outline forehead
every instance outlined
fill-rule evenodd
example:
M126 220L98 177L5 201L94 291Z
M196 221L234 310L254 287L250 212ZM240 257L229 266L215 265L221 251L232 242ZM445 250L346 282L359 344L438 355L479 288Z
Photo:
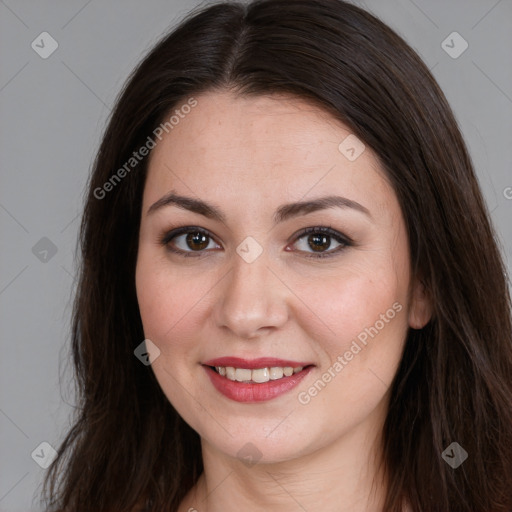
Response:
M344 140L354 141L354 136L347 127L319 107L303 99L282 95L260 96L242 96L227 92L211 92L194 97L198 104L186 114L182 113L177 123L158 142L150 157L144 202L155 201L163 194L172 189L201 197L215 197L219 203L233 199L255 205L267 200L281 203L283 199L299 199L307 195L311 197L335 192L350 196L354 200L367 201L370 195L374 205L389 208L393 193L373 152L368 147L353 161L339 149ZM180 103L173 110L180 109Z

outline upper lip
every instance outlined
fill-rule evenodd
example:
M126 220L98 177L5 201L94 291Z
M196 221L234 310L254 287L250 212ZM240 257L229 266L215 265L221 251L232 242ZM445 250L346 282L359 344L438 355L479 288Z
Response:
M212 359L202 363L207 366L228 367L251 369L278 367L305 367L313 364L309 362L301 362L269 357L258 358L254 359L247 359L236 357L222 357L220 358Z

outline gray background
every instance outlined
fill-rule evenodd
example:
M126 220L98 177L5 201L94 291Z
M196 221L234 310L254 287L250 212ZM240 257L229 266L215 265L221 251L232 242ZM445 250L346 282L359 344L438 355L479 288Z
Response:
M85 182L110 109L126 77L147 50L190 9L200 4L193 0L153 0L145 2L130 0L50 1L0 0L0 131L1 178L0 201L1 250L0 269L0 319L2 354L0 361L0 512L38 511L37 493L45 471L30 456L44 440L56 448L69 424L73 400L73 388L68 346L71 297L74 289L75 247ZM431 69L454 109L469 148L510 269L512 249L512 147L512 0L369 0L358 3L388 23L416 49ZM57 50L45 60L30 45L45 30L58 42ZM442 48L442 42L456 30L470 45L458 58L453 58ZM463 42L453 37L446 42L452 53L460 50ZM49 449L35 451L43 461Z

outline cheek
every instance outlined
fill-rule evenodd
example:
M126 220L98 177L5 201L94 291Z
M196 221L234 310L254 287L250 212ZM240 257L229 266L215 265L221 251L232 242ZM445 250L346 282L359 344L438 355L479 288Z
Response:
M408 328L407 315L408 265L396 266L396 252L393 258L374 255L375 259L360 256L357 263L349 266L332 278L324 280L322 285L314 286L309 305L322 321L323 328L314 339L317 347L321 349L322 367L317 377L323 382L314 381L313 387L302 388L301 403L316 401L313 406L319 415L323 414L325 405L330 402L332 414L344 416L349 408L353 413L355 422L371 411L383 397L391 384L399 364Z
M314 296L315 310L326 326L313 337L313 332L309 329L314 346L322 363L314 378L298 390L298 402L305 406L305 414L322 424L326 436L337 436L340 430L348 429L362 421L381 403L392 382L399 364L407 332L406 297L405 291L398 286L394 273L381 274L381 278L376 280L367 275L352 275L331 283L323 296ZM303 324L303 330L308 328Z
M365 261L361 256L361 261L354 265L345 267L342 271L331 277L316 281L303 282L304 291L309 290L309 294L301 296L307 297L306 303L320 318L325 329L326 339L329 345L329 353L342 350L363 331L378 322L377 327L382 327L381 317L383 314L387 333L393 323L394 331L401 331L405 328L404 315L397 315L396 309L406 310L408 276L404 266L400 276L396 271L394 261L385 262L381 261ZM400 304L400 309L397 305L393 310L394 303ZM400 316L399 322L394 320Z
M137 297L142 321L144 328L145 336L155 341L160 340L165 332L172 328L172 323L175 318L180 302L169 292L166 276L162 274L153 266L148 264L149 260L142 251L139 255L137 264L136 277L136 281Z
M152 363L151 367L160 386L167 398L193 428L198 428L194 420L203 413L198 402L190 399L190 395L184 391L183 383L192 382L198 359L197 349L198 326L202 321L197 318L202 313L198 298L204 296L208 289L204 279L194 279L170 270L168 263L161 261L149 250L140 249L136 272L136 282L137 296L145 337L155 343L160 351L159 356Z
M150 249L141 248L137 262L136 277L137 297L145 336L153 341L158 347L170 366L176 365L177 360L176 356L194 360L197 341L199 334L199 329L204 322L205 306L208 302L208 295L214 282L209 281L207 273L199 274L181 271L169 264L165 257L158 256Z
M184 303L173 293L167 276L163 269L162 264L158 262L151 251L142 246L139 250L136 271L136 286L138 303L144 330L145 336L159 345L165 333L172 330L173 324L180 313L180 304Z

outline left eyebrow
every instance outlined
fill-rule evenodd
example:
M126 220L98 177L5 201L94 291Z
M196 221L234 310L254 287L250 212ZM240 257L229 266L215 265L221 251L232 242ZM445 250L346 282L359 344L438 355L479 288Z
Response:
M283 222L291 218L315 212L321 210L333 208L350 208L362 213L372 218L370 211L364 206L357 202L350 199L339 196L324 196L313 200L283 204L276 211L273 217L274 225ZM197 213L211 219L225 223L226 217L219 207L205 201L177 194L173 190L162 197L149 207L147 214L148 215L164 207L173 205L179 208Z

